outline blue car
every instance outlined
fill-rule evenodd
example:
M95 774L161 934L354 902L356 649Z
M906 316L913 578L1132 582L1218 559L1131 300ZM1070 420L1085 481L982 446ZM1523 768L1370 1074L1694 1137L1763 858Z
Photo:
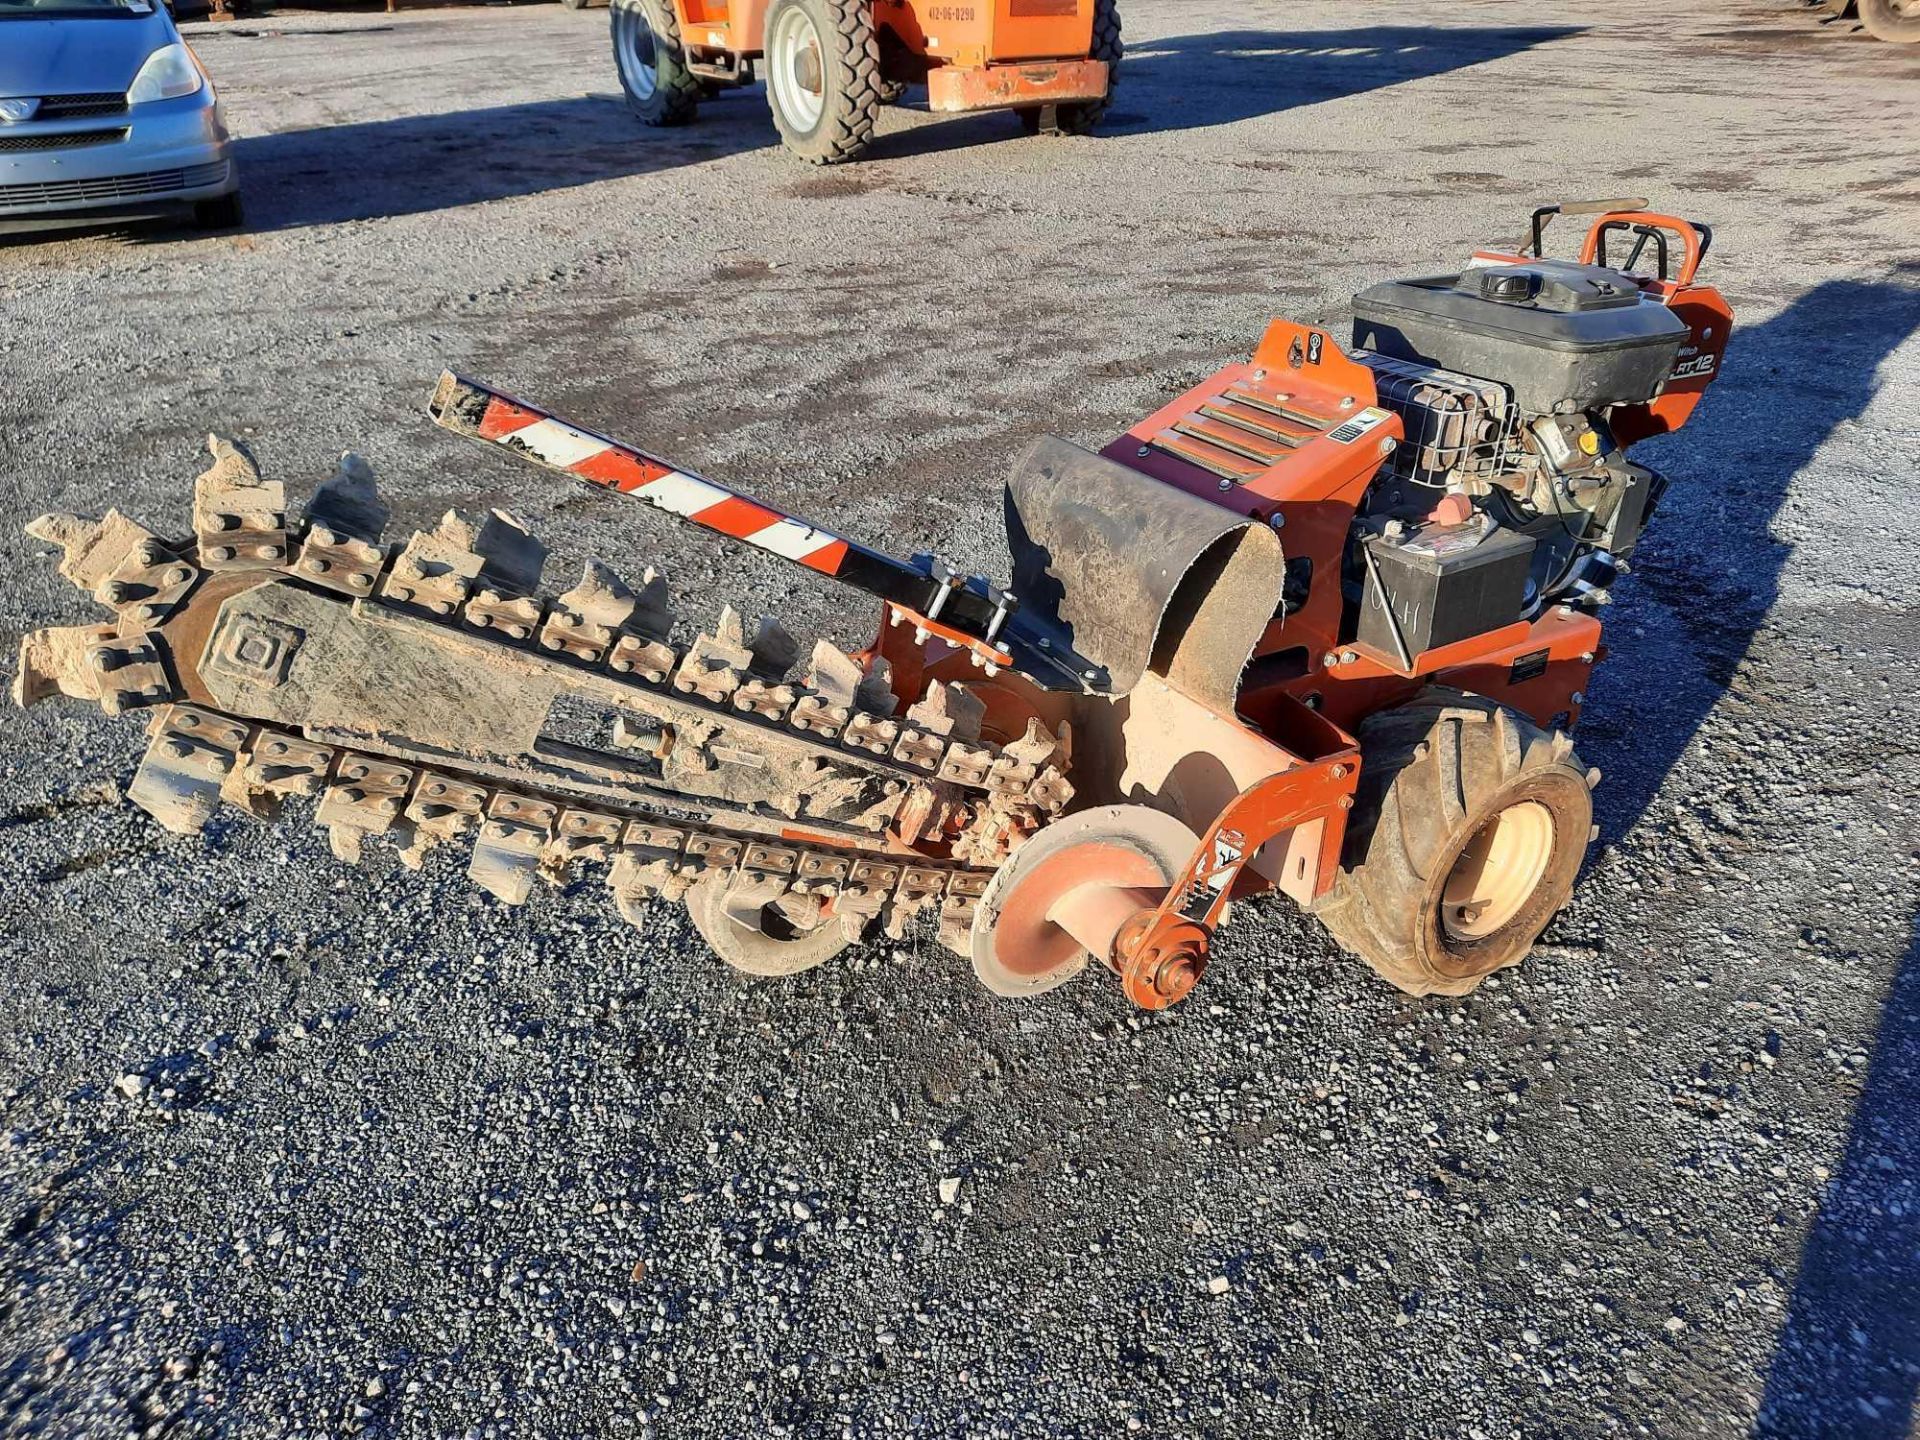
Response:
M54 217L121 217L190 214L199 225L221 229L240 223L239 180L230 137L210 79L158 0L0 0L0 221Z

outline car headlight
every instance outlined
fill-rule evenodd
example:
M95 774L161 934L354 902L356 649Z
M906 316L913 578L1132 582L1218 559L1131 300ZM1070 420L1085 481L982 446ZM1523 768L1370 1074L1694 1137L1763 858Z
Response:
M128 93L129 104L178 98L198 92L204 83L202 73L185 44L175 41L153 52L143 64Z

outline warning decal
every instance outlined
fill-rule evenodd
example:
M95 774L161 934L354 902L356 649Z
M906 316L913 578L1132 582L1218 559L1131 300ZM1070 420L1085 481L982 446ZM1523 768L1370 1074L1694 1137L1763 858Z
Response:
M1344 445L1353 443L1385 422L1389 417L1389 411L1377 408L1368 408L1327 433L1327 438Z

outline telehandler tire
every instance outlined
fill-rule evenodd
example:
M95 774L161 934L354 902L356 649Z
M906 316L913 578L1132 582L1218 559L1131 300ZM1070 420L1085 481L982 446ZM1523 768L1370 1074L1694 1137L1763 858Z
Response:
M702 81L687 69L678 22L671 0L616 0L611 9L610 28L615 63L630 110L646 125L659 127L681 125L693 120L702 94Z
M812 164L834 164L857 158L871 142L883 89L878 33L871 17L871 0L774 0L765 19L763 71L773 120L787 148Z
M1859 17L1867 30L1880 40L1897 43L1920 43L1920 4L1913 0L1859 0L1858 9Z
M1089 58L1106 61L1109 67L1109 85L1106 95L1099 100L1085 103L1021 108L1016 113L1027 135L1085 135L1090 133L1110 109L1124 51L1121 21L1117 7L1118 0L1097 0Z
M1592 834L1591 781L1565 733L1548 731L1482 697L1435 687L1405 706L1382 712L1361 725L1362 777L1335 887L1313 908L1338 942L1408 994L1466 995L1491 973L1520 963L1569 896Z

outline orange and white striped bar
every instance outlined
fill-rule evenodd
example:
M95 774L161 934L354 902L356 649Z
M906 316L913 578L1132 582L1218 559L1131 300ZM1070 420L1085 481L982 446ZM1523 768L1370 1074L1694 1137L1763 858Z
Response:
M442 376L430 406L431 417L442 427L507 449L547 467L643 501L670 514L830 576L838 576L851 548L850 542L806 522L782 514L719 485L676 468L633 447L579 427L449 371Z

